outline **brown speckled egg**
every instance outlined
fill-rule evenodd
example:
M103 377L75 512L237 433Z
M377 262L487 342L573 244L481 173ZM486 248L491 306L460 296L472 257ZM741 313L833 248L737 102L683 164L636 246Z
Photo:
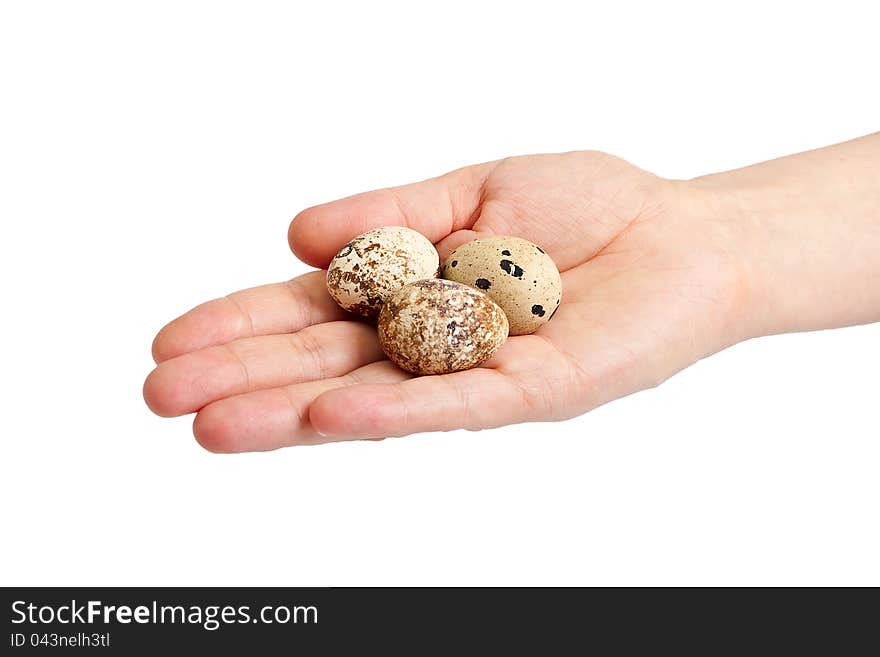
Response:
M561 301L562 288L560 274L553 260L538 246L522 238L506 236L493 236L474 240L459 247L447 259L441 271L442 278L459 282L481 290L489 296L504 310L509 322L511 335L531 334L551 319Z
M487 296L475 289L452 281L429 279L408 284L399 290L386 301L379 316L378 331L380 345L390 360L403 369L418 374L442 374L476 367L491 357L508 336L508 321L500 307Z
M344 309L367 317L376 317L386 299L407 283L437 276L439 257L432 243L420 233L406 227L388 226L369 231L355 238L340 250L330 263L327 273L327 288L332 298Z

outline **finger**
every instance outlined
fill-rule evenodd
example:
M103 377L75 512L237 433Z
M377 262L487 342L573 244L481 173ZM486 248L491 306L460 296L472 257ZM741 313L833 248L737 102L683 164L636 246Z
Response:
M443 431L461 428L480 429L510 422L522 421L523 391L511 380L497 370L484 367L445 375L414 378L398 383L368 383L331 390L319 396L311 406L309 416L312 426L322 434L325 441L388 437L428 431Z
M327 441L396 436L427 431L441 431L461 428L479 429L498 425L500 417L512 422L519 420L510 414L522 404L522 391L511 381L495 369L479 368L451 374L416 378L398 383L367 383L329 391L317 398L310 408L309 417L313 426Z
M441 266L446 260L452 252L460 246L479 238L492 235L484 231L480 231L469 229L464 229L453 232L435 245L439 255Z
M152 348L154 361L158 363L191 351L240 339L264 335L293 332L314 324L344 319L350 316L337 305L327 293L325 272L318 271L308 273L289 281L247 289L202 304L166 325L156 336Z
M339 321L308 327L296 333L257 337L234 341L227 344L195 351L160 363L147 378L144 387L144 397L150 409L164 417L178 416L193 412L215 400L256 390L343 375L361 366L384 358L373 327L361 322Z
M343 376L254 392L219 400L203 408L195 418L193 430L198 442L209 451L225 453L251 451L265 451L293 445L316 444L326 440L314 430L309 420L309 407L318 395L332 389L365 382L382 383L402 381L409 376L388 361L380 361L363 367Z
M389 225L407 226L425 235L433 242L437 242L453 231L470 226L474 220L481 201L484 184L495 163L487 163L463 168L435 178L403 186L372 191L310 208L299 213L291 223L288 235L290 247L301 260L316 267L325 267L340 248L354 237L373 228Z
M509 338L493 358L482 367L445 375L420 377L393 384L366 383L328 391L317 398L310 408L309 419L325 441L401 436L412 433L461 429L477 430L526 421L560 419L571 416L566 411L579 384L578 373L566 356L558 351L546 338L537 334Z

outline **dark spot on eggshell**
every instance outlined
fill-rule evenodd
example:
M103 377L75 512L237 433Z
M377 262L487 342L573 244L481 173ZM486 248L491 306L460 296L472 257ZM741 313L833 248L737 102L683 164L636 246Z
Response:
M483 290L488 290L491 286L491 282L484 278L479 278L475 281L475 285L479 288Z
M457 266L458 262L457 260L453 260L450 264L452 265L450 266L454 268Z
M501 251L502 255L509 256L511 255L511 252L508 250L506 249Z
M507 259L500 260L500 266L502 270L511 275L517 278L522 278L524 271L520 266Z
M545 311L542 305L536 304L531 307L531 311L533 315L535 315L539 317L543 317L545 315Z
M351 312L366 318L374 319L378 316L382 303L382 299L375 297L371 297L366 300L368 301L360 302L352 305L347 309Z
M340 250L336 257L339 258L346 257L350 254L353 249L352 243L349 243Z
M540 247L536 245L536 248L540 253L545 254L545 251Z

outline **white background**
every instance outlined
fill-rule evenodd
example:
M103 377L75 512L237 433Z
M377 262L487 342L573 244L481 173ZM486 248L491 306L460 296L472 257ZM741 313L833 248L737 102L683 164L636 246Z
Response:
M662 385L571 421L231 456L205 453L190 436L191 417L167 421L151 415L140 398L154 333L168 320L204 299L304 272L285 245L288 221L301 208L362 190L419 179L459 166L511 154L588 148L607 150L666 177L692 177L850 138L880 129L879 55L874 3L727 3L554 3L444 3L5 2L0 10L0 218L2 222L2 463L0 467L0 583L8 585L675 584L880 584L878 384L880 325L754 340L706 360Z

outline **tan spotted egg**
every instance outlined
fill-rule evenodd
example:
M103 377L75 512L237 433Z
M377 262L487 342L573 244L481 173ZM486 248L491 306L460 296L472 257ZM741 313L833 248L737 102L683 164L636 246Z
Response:
M386 299L407 283L437 276L440 259L432 243L421 234L409 228L397 226L386 226L369 231L356 237L343 247L332 260L327 271L327 288L332 298L344 309L366 317L376 317Z
M485 292L504 310L510 324L510 335L520 335L533 333L552 318L561 301L562 291L561 277L553 260L537 245L521 238L506 236L494 236L474 240L459 247L450 254L441 271L442 278L466 284Z
M386 301L379 316L378 325L379 343L390 360L403 369L416 374L443 374L475 367L488 360L504 342L508 334L508 321L500 307L481 291L459 283L438 279L429 279L411 283L401 288Z

